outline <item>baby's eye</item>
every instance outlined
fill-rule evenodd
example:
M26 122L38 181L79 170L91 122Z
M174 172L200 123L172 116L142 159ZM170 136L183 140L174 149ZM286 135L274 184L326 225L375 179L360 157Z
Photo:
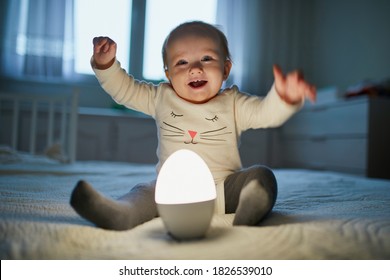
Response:
M179 60L176 64L178 66L187 64L187 61L183 60Z
M202 59L202 61L210 61L214 59L210 56L204 56Z

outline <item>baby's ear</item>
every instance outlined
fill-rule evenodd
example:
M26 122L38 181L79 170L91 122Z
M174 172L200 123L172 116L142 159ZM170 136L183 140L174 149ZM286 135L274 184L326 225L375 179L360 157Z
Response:
M229 76L232 66L232 62L230 60L226 60L224 64L224 74L223 76L224 80L227 80Z
M165 75L168 81L170 82L170 78L168 69L165 69Z

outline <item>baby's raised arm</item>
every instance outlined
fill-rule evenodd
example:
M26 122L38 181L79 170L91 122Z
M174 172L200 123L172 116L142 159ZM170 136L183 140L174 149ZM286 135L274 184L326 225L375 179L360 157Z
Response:
M288 103L292 104L296 104L302 102L306 97L314 103L316 99L316 88L305 80L303 76L299 71L295 71L288 73L285 75L283 74L281 68L274 64L273 70L275 79L275 86L278 93L280 97Z
M111 39L108 37L95 37L93 40L93 60L94 66L98 69L103 70L109 68L114 63L116 55L117 46L115 42Z

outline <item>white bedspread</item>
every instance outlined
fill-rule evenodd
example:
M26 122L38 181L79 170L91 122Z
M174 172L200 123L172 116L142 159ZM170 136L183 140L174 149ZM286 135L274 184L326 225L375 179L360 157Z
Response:
M390 259L390 180L377 180L337 173L301 170L275 170L279 185L279 196L273 212L269 218L257 227L231 226L233 215L216 215L205 239L185 242L176 241L167 236L160 217L130 230L118 232L100 229L79 217L69 205L70 194L76 182L80 179L85 179L108 196L117 197L123 194L135 184L155 177L154 166L119 163L95 162L80 162L70 165L65 165L46 159L30 161L26 159L13 158L0 166L0 259Z

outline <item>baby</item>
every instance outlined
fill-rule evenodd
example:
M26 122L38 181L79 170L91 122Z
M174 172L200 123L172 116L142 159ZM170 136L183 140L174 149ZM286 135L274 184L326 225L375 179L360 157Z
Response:
M243 169L241 163L238 148L241 133L245 130L280 126L293 114L300 109L306 97L315 102L316 93L315 88L304 80L297 71L284 75L278 67L273 67L275 83L266 97L253 96L242 92L235 86L221 90L223 82L228 78L232 65L226 37L218 28L203 22L196 21L182 24L171 31L164 43L162 51L165 73L168 82L157 85L138 81L124 71L116 59L116 43L107 37L98 37L93 40L94 52L91 62L97 78L104 89L116 102L155 118L159 143L157 151L159 161L157 167L157 173L166 159L174 152L180 149L189 149L197 153L204 159L211 171L216 184L219 213L235 213L233 225L256 225L265 218L274 206L277 195L277 183L273 172L265 166L258 165ZM71 204L77 213L97 226L102 228L116 230L127 230L152 219L158 215L154 197L155 181L142 183L132 188L128 193L116 200L104 196L85 181L79 181L71 196Z

